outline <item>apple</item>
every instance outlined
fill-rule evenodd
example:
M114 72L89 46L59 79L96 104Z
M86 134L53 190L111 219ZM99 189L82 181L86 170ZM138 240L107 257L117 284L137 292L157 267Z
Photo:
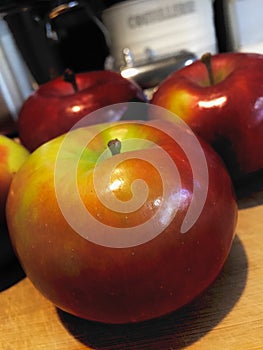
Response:
M94 321L117 324L144 321L169 313L188 303L212 283L220 271L229 253L234 236L237 217L237 204L230 177L221 159L211 147L188 130L165 121L144 122L136 120L77 127L66 134L50 140L33 152L13 180L7 201L7 218L11 241L24 270L36 288L49 300L59 308L73 315Z
M14 175L25 161L29 155L29 151L23 146L16 141L4 135L0 135L0 226L6 223L5 216L5 211L6 201L11 181Z
M49 81L40 86L23 104L18 117L18 132L22 144L31 151L35 150L39 146L49 140L66 132L79 120L93 111L108 105L124 102L135 101L142 101L146 102L146 98L141 88L133 82L122 77L120 73L104 70L83 72L75 75L72 71L66 70L64 75ZM107 115L101 115L95 120L91 118L89 123L91 124L112 121L123 118L122 111L121 111L113 117L111 113Z
M207 54L190 65L174 72L161 83L151 99L151 103L168 109L180 117L199 135L212 145L224 160L233 179L236 184L263 169L263 58L263 54L241 53L235 53L221 53L213 55Z
M15 257L9 237L8 232L6 220L6 202L11 182L15 174L22 165L29 155L28 151L14 139L12 139L4 135L0 135L0 267L8 264L12 259L13 261Z

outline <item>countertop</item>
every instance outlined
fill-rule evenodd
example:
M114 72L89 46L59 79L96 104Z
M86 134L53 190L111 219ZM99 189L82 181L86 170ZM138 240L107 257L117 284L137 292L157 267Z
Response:
M56 350L108 349L117 350L129 349L166 350L188 349L195 350L258 350L263 349L263 190L248 194L242 195L239 199L239 215L235 239L230 254L222 271L213 284L200 296L190 304L180 310L158 319L137 324L127 325L106 325L79 319L57 309L39 293L22 273L18 266L13 266L11 270L1 271L0 284L3 279L7 280L9 275L13 281L0 292L0 350L37 350L41 349Z

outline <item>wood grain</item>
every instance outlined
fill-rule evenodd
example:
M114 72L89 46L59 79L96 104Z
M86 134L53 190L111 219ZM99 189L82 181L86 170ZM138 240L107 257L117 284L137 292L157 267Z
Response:
M211 287L192 303L178 311L159 319L134 325L104 325L79 319L58 310L35 289L27 278L22 279L0 293L0 350L38 350L42 349L55 350L79 350L83 349L118 350L130 349L169 350L181 349L202 350L263 350L263 192L259 192L250 197L240 200L239 216L235 239L228 259L221 273ZM10 273L6 270L4 274Z

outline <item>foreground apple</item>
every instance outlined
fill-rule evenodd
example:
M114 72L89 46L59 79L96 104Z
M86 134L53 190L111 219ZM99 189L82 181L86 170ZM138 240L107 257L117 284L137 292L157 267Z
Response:
M5 216L5 209L7 196L12 179L15 174L27 158L29 155L29 151L23 146L14 140L9 138L6 136L0 134L0 226L6 223Z
M124 102L135 101L147 101L140 87L136 85L132 82L122 77L119 73L111 71L93 71L75 74L67 69L64 75L48 82L40 86L25 102L22 107L18 117L18 131L21 142L28 149L32 151L45 142L68 131L79 120L93 111L108 105ZM119 114L113 117L111 113L104 115L100 115L97 120L90 119L90 124L114 121L122 118L121 110Z
M189 302L211 284L220 271L228 255L233 239L237 216L237 207L230 178L220 157L205 142L200 143L193 134L162 121L146 122L130 122L126 121L79 128L46 143L36 150L16 175L10 189L7 206L8 227L13 245L27 275L40 292L61 309L82 318L109 323L124 323L142 321L166 314ZM186 155L192 152L198 163L193 166ZM182 149L182 142L188 147L188 152Z
M200 135L214 147L223 158L233 178L236 182L258 171L263 169L263 63L263 55L243 53L224 53L211 56L207 54L201 59L186 67L171 74L166 80L162 82L152 98L152 103L169 109L187 122L192 129Z

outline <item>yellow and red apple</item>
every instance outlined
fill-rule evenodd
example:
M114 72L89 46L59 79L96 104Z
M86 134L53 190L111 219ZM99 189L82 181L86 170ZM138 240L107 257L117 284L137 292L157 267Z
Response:
M14 253L10 241L7 228L6 221L6 202L11 182L15 174L25 161L29 155L29 152L22 146L18 142L3 135L0 135L0 265L1 267L6 264L14 258Z
M5 211L6 201L11 181L13 177L18 170L27 158L29 155L29 151L25 147L21 145L16 141L4 135L0 135L0 225L5 224Z
M7 216L10 235L14 248L27 275L39 291L59 308L77 316L96 321L111 323L122 323L142 321L166 314L189 302L211 284L220 271L228 255L234 237L237 214L237 205L230 178L222 161L213 149L188 131L180 130L167 122L155 121L151 123L126 121L82 127L49 141L34 151L12 181L7 204ZM177 141L178 137L189 148L187 153ZM194 167L188 156L193 151L193 159L199 159ZM190 208L198 211L189 215ZM196 203L198 196L203 199Z

